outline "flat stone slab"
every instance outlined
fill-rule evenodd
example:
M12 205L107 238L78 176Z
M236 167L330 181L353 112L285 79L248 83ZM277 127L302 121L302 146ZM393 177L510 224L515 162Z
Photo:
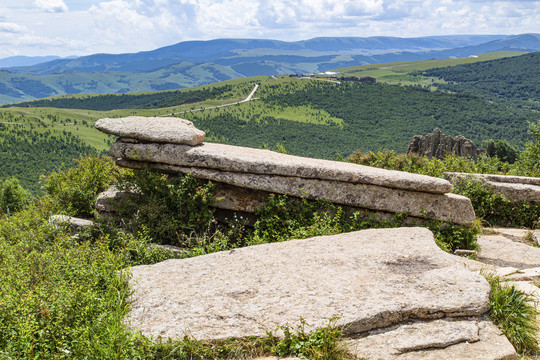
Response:
M360 358L372 359L399 360L427 359L434 360L460 359L467 360L488 360L513 359L517 358L514 348L496 326L490 320L469 319L465 320L453 319L444 319L432 321L408 323L378 330L371 331L368 336L347 342L349 349Z
M194 147L178 144L158 144L154 143L142 144L129 143L118 141L110 148L110 153L113 158L146 162L152 162L180 166L214 169L223 171L244 173L286 176L315 179L340 181L358 184L369 184L392 188L434 193L449 193L453 186L448 181L438 178L398 171L388 170L349 163L301 157L273 152L272 151L212 143L207 143Z
M478 243L480 247L479 260L485 263L501 267L512 267L520 269L535 268L540 266L540 248L531 246L526 244L510 240L504 236L498 235L483 235L478 238Z
M152 117L133 116L121 118L106 118L96 121L95 125L96 129L109 134L145 141L160 142L193 145L197 145L203 142L205 137L205 133L194 126L192 122L184 119L173 117Z
M414 319L434 319L447 317L478 316L489 310L489 285L482 276L466 270L459 258L444 252L436 246L431 232L424 228L397 228L393 229L375 229L343 234L254 246L187 259L169 260L153 265L132 267L130 283L134 291L131 311L128 316L130 325L148 335L177 338L187 333L198 339L206 340L252 336L264 336L266 332L287 323L293 326L303 317L312 329L328 325L330 318L339 317L338 325L344 327L348 335L364 332Z

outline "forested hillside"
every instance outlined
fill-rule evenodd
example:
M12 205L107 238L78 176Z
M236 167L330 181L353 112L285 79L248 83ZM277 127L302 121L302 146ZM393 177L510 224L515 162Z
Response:
M80 139L68 132L57 134L50 131L40 132L22 125L15 129L8 129L8 125L0 124L0 179L15 177L19 179L21 185L35 194L40 193L39 176L47 172L61 170L61 164L72 164L73 160L85 155L96 153L95 149L85 144Z
M280 143L288 151L294 154L313 157L334 158L339 154L346 156L356 150L368 151L386 148L401 152L405 152L408 141L415 135L429 133L437 126L446 134L454 136L460 134L472 139L478 144L487 139L504 139L517 146L522 147L527 137L528 123L537 119L538 114L529 110L518 109L490 102L475 96L433 92L423 88L378 84L374 85L355 82L334 83L318 81L301 88L288 87L286 91L281 87L266 88L267 95L257 101L226 108L212 109L181 115L194 121L196 126L207 132L211 141L254 147L267 146L271 148ZM298 116L292 109L305 108L305 117Z
M510 103L522 107L529 107L540 111L540 51L515 57L510 57L501 59L427 70L417 73L424 76L436 77L445 81L445 83L437 84L438 88L455 92L479 95L494 101Z

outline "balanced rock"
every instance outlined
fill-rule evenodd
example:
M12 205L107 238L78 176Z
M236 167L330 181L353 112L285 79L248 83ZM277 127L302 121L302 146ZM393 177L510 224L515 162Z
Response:
M439 159L444 157L448 154L454 154L458 156L468 156L474 159L477 158L478 151L474 143L470 140L460 135L453 137L445 135L438 129L434 129L433 133L425 135L426 136L416 135L409 143L407 149L407 154L413 153L431 158L434 157Z
M194 126L192 122L184 119L172 117L150 117L133 116L122 118L106 118L98 120L94 126L99 130L106 133L132 139L155 142L163 142L180 144L195 145L201 144L205 137L205 133Z
M155 265L131 267L132 305L128 318L131 326L148 335L176 338L189 334L200 340L264 336L267 332L287 323L294 327L302 317L309 324L308 331L327 325L331 318L338 317L337 325L344 327L346 335L358 334L410 321L415 322L430 319L478 317L488 311L490 287L484 277L466 270L459 258L442 251L436 246L431 232L423 227L367 230L331 236L260 245L186 259L168 260ZM455 343L466 338L456 338Z

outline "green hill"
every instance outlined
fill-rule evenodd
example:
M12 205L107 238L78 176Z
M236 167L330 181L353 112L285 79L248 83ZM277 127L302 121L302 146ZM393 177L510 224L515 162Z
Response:
M540 51L515 57L511 57L489 61L426 70L416 74L441 79L445 83L436 83L438 88L454 92L478 95L494 101L510 103L520 106L529 107L540 111Z

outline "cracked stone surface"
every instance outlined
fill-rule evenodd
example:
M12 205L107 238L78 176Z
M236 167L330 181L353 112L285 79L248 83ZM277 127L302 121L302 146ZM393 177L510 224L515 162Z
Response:
M255 246L186 259L165 261L154 265L133 267L131 283L134 290L131 312L128 317L131 325L145 334L176 338L188 333L198 339L212 340L231 337L264 336L266 332L286 323L294 326L303 317L312 329L328 325L330 318L339 317L338 324L345 327L350 335L400 323L412 319L437 319L447 317L478 316L488 311L489 285L483 277L467 270L457 257L443 252L435 245L432 233L424 228L398 228L394 229L375 229L343 234Z

